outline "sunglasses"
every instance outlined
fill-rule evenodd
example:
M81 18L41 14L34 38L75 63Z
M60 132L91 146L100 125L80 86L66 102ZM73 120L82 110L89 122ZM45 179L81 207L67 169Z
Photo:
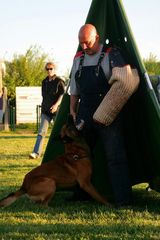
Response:
M46 68L46 71L53 70L53 68Z

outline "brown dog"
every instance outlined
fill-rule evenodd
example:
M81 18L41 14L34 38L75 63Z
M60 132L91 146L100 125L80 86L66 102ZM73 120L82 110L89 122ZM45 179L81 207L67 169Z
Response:
M63 141L65 145L65 153L59 156L54 160L43 164L35 168L26 174L22 185L19 190L9 195L5 198L0 201L0 207L4 207L9 205L19 198L19 197L27 193L28 197L37 203L40 203L47 206L56 191L56 187L69 187L73 186L78 182L81 188L91 195L94 199L104 204L110 206L106 199L99 194L91 183L90 178L91 180L92 168L90 158L90 152L89 148L82 137L78 136L80 135L74 124L73 120L71 116L69 116L68 122L62 127L61 131L60 136Z

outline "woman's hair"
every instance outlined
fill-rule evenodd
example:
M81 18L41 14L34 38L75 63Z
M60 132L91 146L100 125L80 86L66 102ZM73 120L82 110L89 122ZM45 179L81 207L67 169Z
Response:
M48 62L45 64L45 68L46 70L47 66L52 66L55 70L57 66L56 65L54 62Z

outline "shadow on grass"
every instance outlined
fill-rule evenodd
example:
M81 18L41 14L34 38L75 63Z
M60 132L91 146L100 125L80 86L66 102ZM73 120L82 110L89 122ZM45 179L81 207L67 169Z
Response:
M35 159L29 159L29 153L28 155L26 154L19 153L15 154L11 153L13 154L7 154L3 153L2 155L1 153L0 159L4 159L4 158L9 160L12 159L10 160L14 159L12 160L16 159L17 161L21 161L20 160L25 158L27 160L28 158L28 161L32 161Z
M59 214L64 213L74 215L77 211L77 213L82 211L87 214L97 211L103 212L108 211L113 211L117 212L122 211L130 211L141 212L147 211L151 213L153 213L160 214L160 194L156 193L157 192L151 193L153 194L147 192L145 193L142 191L134 191L134 205L129 209L125 208L121 209L113 208L107 208L106 206L102 205L97 202L93 200L84 202L69 202L65 199L72 195L72 191L62 191L58 190L55 195L52 199L49 205L49 207L45 207L38 204L33 203L32 201L25 196L22 197L10 206L4 209L4 211L10 213L30 211L36 213L43 212L49 214ZM6 196L10 193L15 191L17 188L9 186L7 191L6 192L6 187L0 192L2 193L1 198L2 198Z
M148 192L146 189L134 189L133 194L133 195L135 206L139 211L142 211L146 210L150 212L160 213L160 193L159 193L155 191Z
M2 167L0 170L1 174L3 171L4 173L7 172L5 173L9 172L11 174L12 171L14 175L14 171L16 171L16 172L20 170L16 168L18 167L16 166L20 167L19 166L18 162L17 164L10 164L10 166L7 165ZM27 173L34 168L33 163L29 164L23 165L21 167L21 172L25 172ZM14 176L10 175L9 178L11 177L15 177L16 176L12 175ZM22 177L22 180L25 176L26 175L20 177ZM36 163L35 163L36 165L38 164ZM7 186L6 187L7 189Z
M107 220L105 224L93 224L95 225L84 223L85 224L77 223L67 223L43 224L39 224L31 223L33 224L21 223L8 225L2 224L0 226L0 232L5 234L5 236L11 237L10 235L20 231L19 237L21 236L20 240L27 238L23 238L23 235L28 236L29 240L32 235L41 235L47 239L58 239L93 239L91 240L98 239L149 239L150 234L154 234L155 238L160 232L159 226L149 226L149 225L141 227L133 224L129 226L123 222L124 223L117 223L107 224ZM17 238L11 238L14 239L18 239L18 235Z
M14 204L12 208L10 207L3 209L8 214L5 216L11 215L12 222L5 222L0 224L0 235L5 234L6 239L38 239L40 238L31 238L32 234L35 237L39 235L44 237L40 239L88 239L137 239L149 239L148 236L152 235L156 238L160 232L159 226L151 225L149 222L145 224L132 220L133 215L129 211L119 210L110 209L95 203L88 203L64 204L62 197L62 193L58 193L55 197L55 203L53 207L46 208L31 204L29 200L23 199L23 205L21 201L17 201L18 205ZM63 193L63 197L68 195L67 191L66 193ZM20 235L13 237L19 231ZM13 221L14 217L16 221ZM35 223L36 220L39 223Z
M71 216L77 215L81 212L88 215L92 212L97 212L103 209L107 210L106 209L106 207L94 201L82 202L68 202L64 199L67 199L65 198L71 195L71 191L67 191L69 192L56 192L55 196L53 198L48 207L40 205L40 204L33 203L30 199L25 196L23 196L11 205L5 208L0 209L0 213L4 211L5 213L14 215L14 214L18 213L22 215L26 213L26 212L30 212L34 214L46 214L51 218L58 214L65 214ZM8 194L3 193L3 194L2 198L6 196L11 192L6 193Z
M9 136L0 136L0 139L17 139L30 138L36 138L37 136L38 135L29 136L21 135L17 136L11 135ZM44 138L49 138L49 136L47 136Z
M29 153L31 152L26 151L26 153L19 153L19 152L15 154L14 153L10 154L8 154L4 153L0 155L0 161L1 159L4 160L2 159L11 160L16 160L17 162L22 160L23 159L29 160L27 161L30 162L33 164L34 161L36 164L38 159L40 165L41 163L41 161L44 155L42 154L39 158L35 159L30 159L29 157ZM26 166L27 168L27 163Z

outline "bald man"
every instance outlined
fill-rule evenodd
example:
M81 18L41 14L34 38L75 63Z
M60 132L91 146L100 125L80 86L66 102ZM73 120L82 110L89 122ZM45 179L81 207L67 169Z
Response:
M119 51L115 48L107 48L107 46L100 43L99 39L99 35L95 27L91 24L85 24L80 28L78 36L82 51L76 53L72 67L70 87L70 111L77 125L78 124L83 121L83 131L87 142L92 150L93 150L97 140L100 138L103 144L106 158L106 170L109 174L116 206L121 207L131 205L132 201L132 194L127 159L125 150L121 120L121 113L118 116L110 126L101 125L93 121L93 115L110 88L108 81L112 73L112 68L118 66L124 66L125 63ZM73 199L78 200L80 195L74 193ZM107 182L103 184L107 184Z

